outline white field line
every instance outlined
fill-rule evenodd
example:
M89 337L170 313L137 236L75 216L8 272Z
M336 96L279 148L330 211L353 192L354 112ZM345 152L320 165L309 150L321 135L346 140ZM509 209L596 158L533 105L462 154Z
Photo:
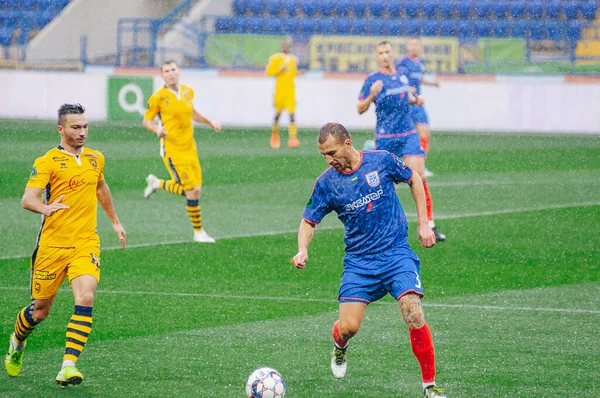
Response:
M231 299L265 301L315 302L322 303L338 304L337 300L329 299L318 299L290 297L256 296L194 293L174 292L122 291L124 290L106 290L98 289L97 294L148 296L187 297L214 298L219 299ZM600 315L600 310L573 309L567 308L529 307L517 307L501 306L466 304L456 304L428 303L424 302L423 307L461 309L467 309L507 311L553 312L575 314L589 314ZM0 286L0 290L21 291L29 291L29 287L4 286ZM394 302L387 302L376 302L372 305L398 305ZM62 288L59 290L65 292L70 291L70 289Z
M504 214L509 214L526 212L579 207L596 206L600 205L600 201L589 201L585 202L578 202L532 207L516 208L467 213L447 214L437 215L435 220L444 220L474 217L481 217ZM237 238L278 235L283 234L297 232L297 228L285 230L254 232L217 236L217 240L233 239ZM190 240L173 240L175 241L156 242L133 244L129 244L126 248L133 248L148 247L186 243L190 243ZM0 260L28 258L31 254L25 255L0 256ZM340 229L344 227L340 224L338 225L316 227L321 230ZM121 246L108 246L101 249L104 250L112 250L121 249ZM406 213L407 217L413 220L417 219L415 213Z

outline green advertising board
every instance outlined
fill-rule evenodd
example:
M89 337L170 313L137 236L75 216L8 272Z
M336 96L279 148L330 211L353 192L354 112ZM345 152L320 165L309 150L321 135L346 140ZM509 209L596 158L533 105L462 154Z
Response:
M208 64L213 67L265 67L271 55L280 51L281 41L286 40L290 41L290 36L282 35L213 34L208 37L205 46L205 56Z
M108 83L108 94L107 98L108 102L108 120L113 121L141 121L145 112L148 98L153 94L153 79L150 77L109 76Z

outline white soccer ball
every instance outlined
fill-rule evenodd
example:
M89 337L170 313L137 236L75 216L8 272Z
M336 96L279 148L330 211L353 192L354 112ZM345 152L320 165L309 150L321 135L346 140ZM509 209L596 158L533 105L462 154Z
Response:
M249 377L246 384L246 396L249 398L282 398L285 396L286 388L285 382L279 372L274 369L266 367L262 367L255 370Z

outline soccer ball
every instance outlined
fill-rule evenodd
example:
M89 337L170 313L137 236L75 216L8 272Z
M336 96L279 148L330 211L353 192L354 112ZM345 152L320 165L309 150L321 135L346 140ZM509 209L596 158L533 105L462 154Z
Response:
M286 388L285 382L280 374L274 369L266 367L262 367L257 369L250 375L246 384L246 396L249 398L282 398L285 396Z

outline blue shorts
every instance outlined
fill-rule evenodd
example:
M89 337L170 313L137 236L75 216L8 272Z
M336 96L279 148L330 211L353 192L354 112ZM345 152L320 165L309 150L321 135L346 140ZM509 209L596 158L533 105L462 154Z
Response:
M419 156L426 157L427 155L421 146L418 134L416 132L404 137L390 138L377 138L376 143L377 150L385 150L396 155L401 158L405 156Z
M384 297L388 293L397 300L404 295L411 292L423 297L423 290L420 278L420 261L417 255L409 248L396 248L371 256L345 256L344 261L344 270L338 298L339 303L350 302L361 302L368 304Z
M412 106L411 115L412 118L414 123L424 124L428 125L429 124L429 120L428 115L424 107L422 106Z

